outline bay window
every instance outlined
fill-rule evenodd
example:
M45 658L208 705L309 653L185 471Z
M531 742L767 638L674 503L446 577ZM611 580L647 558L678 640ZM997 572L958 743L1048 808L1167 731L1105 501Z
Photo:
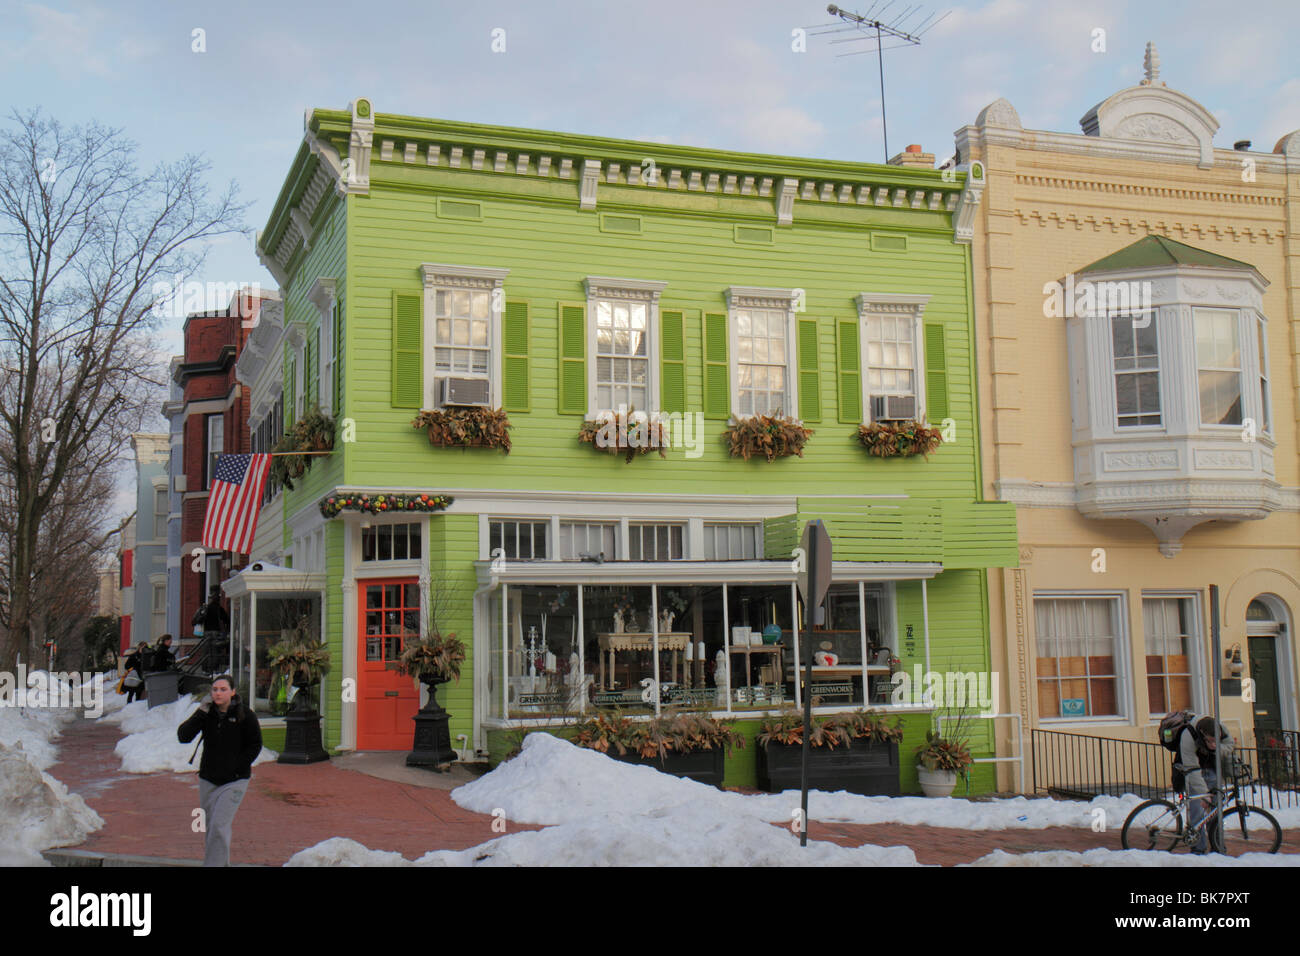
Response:
M1197 379L1200 407L1200 420L1202 425L1229 425L1238 426L1242 424L1242 359L1237 312L1220 309L1198 309L1193 310L1196 349Z
M1114 374L1117 416L1117 426L1121 428L1161 424L1160 378L1157 327L1154 317L1149 314L1141 317L1125 314L1111 317Z

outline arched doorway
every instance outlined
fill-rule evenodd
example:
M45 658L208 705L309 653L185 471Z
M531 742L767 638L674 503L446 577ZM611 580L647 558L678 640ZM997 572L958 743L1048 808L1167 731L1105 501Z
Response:
M1289 658L1287 640L1287 615L1285 605L1273 595L1258 595L1248 606L1246 616L1247 651L1251 678L1254 684L1253 716L1256 739L1266 739L1282 729L1295 729L1291 724L1293 700L1289 670Z

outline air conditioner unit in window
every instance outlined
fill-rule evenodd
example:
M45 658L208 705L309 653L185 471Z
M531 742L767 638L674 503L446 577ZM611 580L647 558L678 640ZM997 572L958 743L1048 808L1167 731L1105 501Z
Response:
M871 397L871 417L873 422L888 421L913 420L917 415L917 401L915 396L876 395Z
M491 406L491 389L489 380L481 378L462 378L446 377L438 380L437 402L441 406Z

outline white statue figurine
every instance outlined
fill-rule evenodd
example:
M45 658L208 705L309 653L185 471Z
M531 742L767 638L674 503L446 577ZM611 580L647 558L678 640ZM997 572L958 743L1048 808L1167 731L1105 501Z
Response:
M624 618L622 610L620 609L615 611L614 616L614 633L624 633Z
M725 651L720 648L715 657L715 671L714 676L716 689L715 704L719 707L726 707L729 696L729 671L727 657Z
M671 632L675 614L670 610L666 608L660 612L660 632Z

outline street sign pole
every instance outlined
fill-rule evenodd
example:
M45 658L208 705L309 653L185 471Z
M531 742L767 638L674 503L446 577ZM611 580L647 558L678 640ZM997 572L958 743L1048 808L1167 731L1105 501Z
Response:
M806 525L801 542L806 562L806 572L799 577L799 588L805 601L805 638L803 642L804 686L803 698L804 712L801 771L801 816L800 845L806 848L809 826L808 803L808 765L810 752L812 693L813 642L811 635L818 622L817 612L829 587L831 575L831 541L822 520L812 520Z

